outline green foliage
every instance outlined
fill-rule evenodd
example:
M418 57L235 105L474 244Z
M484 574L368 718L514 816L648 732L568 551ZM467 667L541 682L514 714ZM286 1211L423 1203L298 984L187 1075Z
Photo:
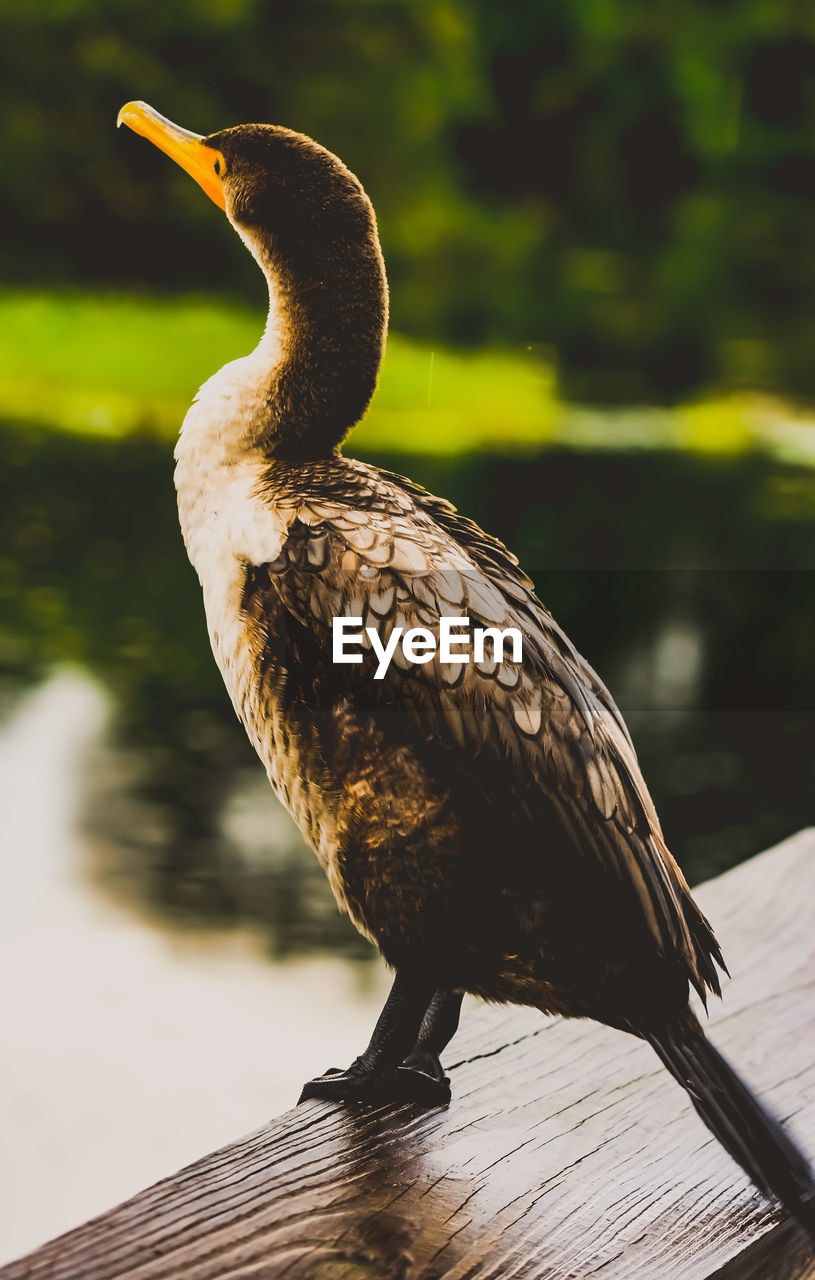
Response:
M359 172L378 209L391 278L395 328L436 343L545 345L554 351L561 388L569 398L600 401L673 400L707 384L774 388L804 396L815 395L815 239L815 10L788 0L686 0L680 7L637 0L331 0L179 0L148 6L141 0L0 0L0 101L7 138L0 178L0 265L6 278L30 282L104 282L260 297L255 268L197 188L141 140L113 131L117 109L126 98L142 97L187 126L204 132L246 119L276 120L315 135Z
M172 440L198 387L223 364L252 350L263 329L262 313L201 298L172 299L0 291L0 419L34 422L80 433L121 436L147 429ZM375 402L354 442L366 447L454 454L499 443L514 447L535 445L547 438L554 408L552 372L526 352L520 355L500 351L459 354L391 335Z

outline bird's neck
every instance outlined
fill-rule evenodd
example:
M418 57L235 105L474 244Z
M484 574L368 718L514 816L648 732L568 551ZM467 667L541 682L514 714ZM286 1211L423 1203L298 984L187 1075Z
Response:
M249 421L246 439L266 457L297 460L330 455L364 413L373 395L383 351L387 321L387 294L383 262L376 238L359 245L312 246L296 262L280 254L255 253L267 279L270 299L269 318L262 340L246 363L245 406Z
M176 483L182 527L190 555L200 574L213 551L209 544L225 512L250 512L272 460L305 461L332 456L346 433L363 414L374 391L387 322L387 292L379 243L374 235L362 245L332 249L321 258L321 247L295 257L266 254L249 244L269 283L270 311L264 334L254 352L225 366L202 387L184 422L176 448ZM296 271L286 264L297 260Z

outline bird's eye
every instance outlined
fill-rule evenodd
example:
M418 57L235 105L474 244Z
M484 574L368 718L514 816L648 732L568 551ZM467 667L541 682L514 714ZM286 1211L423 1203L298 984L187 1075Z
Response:
M213 163L214 173L218 176L223 176L226 170L226 163L222 153L217 153Z
M216 175L220 175L222 168L222 164L220 158L216 158L214 162L214 170Z

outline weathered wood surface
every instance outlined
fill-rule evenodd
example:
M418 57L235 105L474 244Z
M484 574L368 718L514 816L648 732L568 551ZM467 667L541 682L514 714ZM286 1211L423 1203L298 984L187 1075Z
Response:
M448 1110L349 1109L313 1100L0 1271L1 1280L267 1280L489 1280L703 1280L813 1280L815 1262L799 1229L769 1208L707 1132L647 1046L600 1026L547 1020L529 1010L471 1009L446 1056L453 1080L454 1100ZM712 1036L811 1154L815 1154L815 832L810 830L703 887L697 895L716 926L734 977L711 1012Z

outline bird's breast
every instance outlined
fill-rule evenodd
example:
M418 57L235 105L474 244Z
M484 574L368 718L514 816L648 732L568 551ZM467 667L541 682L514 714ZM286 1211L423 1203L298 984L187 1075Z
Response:
M176 483L180 522L189 558L201 582L208 631L213 653L234 707L278 797L283 801L319 858L341 907L346 905L335 864L334 814L330 796L313 767L314 746L295 728L283 694L290 695L289 672L278 667L271 655L276 633L283 637L286 623L281 606L268 596L261 612L246 607L247 580L255 568L276 560L287 534L287 526L268 498L261 498L264 463L256 458L230 456L220 432L207 432L199 405L192 408L177 448Z

